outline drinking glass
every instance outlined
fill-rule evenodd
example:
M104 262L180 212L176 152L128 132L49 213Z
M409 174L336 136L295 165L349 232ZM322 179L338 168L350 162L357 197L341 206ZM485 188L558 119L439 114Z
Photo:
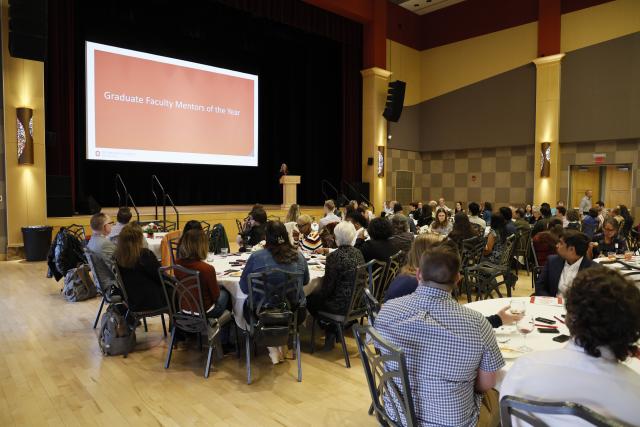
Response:
M207 262L211 262L213 261L215 257L215 253L213 252L208 252L206 260Z
M221 255L224 256L228 255L229 251L229 248L224 247L222 248L221 249Z
M523 345L517 349L523 352L529 352L533 350L527 346L526 341L526 336L534 330L534 322L533 317L529 315L530 316L525 316L517 322L516 326L518 331L523 337Z
M526 312L526 308L525 301L512 299L510 302L510 312L515 315L519 315L517 314L524 315Z
M616 252L608 252L607 255L609 260L615 260L616 258Z
M626 251L624 254L624 260L627 261L632 261L633 257L633 252L631 251Z

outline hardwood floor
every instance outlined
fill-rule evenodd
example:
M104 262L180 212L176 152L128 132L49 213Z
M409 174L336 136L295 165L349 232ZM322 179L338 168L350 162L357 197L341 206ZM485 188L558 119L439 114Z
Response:
M163 368L167 347L158 317L149 321L149 333L138 327L136 351L126 357L103 357L97 343L97 334L92 325L99 303L98 299L75 303L67 303L59 292L63 283L46 278L46 263L0 262L0 426L81 425L119 425L314 426L376 426L375 419L367 415L370 399L354 340L347 338L353 368L346 369L339 346L332 352L309 354L309 332L303 334L303 382L296 382L296 362L290 360L274 367L263 353L252 361L254 384L247 386L244 361L232 355L216 362L208 380L202 377L206 352L200 353L194 344L187 348L182 344L175 352L169 370ZM516 295L531 294L530 279L522 274Z

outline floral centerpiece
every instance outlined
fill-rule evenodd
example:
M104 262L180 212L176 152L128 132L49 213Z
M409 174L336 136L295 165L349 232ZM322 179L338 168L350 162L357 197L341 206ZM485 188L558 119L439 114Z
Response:
M159 227L155 224L153 222L148 224L143 228L143 232L147 234L147 237L152 238L154 234L154 233L159 232Z

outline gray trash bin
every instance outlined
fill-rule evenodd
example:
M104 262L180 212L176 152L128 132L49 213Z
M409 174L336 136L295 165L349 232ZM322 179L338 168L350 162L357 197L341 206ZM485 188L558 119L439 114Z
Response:
M48 252L51 244L52 232L53 226L37 225L39 226L32 226L22 227L23 238L26 260L29 261L43 261L47 259Z

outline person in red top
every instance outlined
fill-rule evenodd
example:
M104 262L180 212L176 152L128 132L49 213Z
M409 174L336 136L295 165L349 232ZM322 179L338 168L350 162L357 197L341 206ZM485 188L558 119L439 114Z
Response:
M187 269L199 271L200 282L203 302L207 317L217 318L222 314L229 304L230 296L227 290L218 286L215 270L213 266L203 261L207 258L208 244L206 235L203 230L193 229L186 232L182 237L179 249L177 264ZM184 276L184 273L176 271L176 277L181 280ZM181 309L190 310L193 308L187 307Z
M555 218L548 222L548 229L544 231L540 232L533 236L532 241L539 267L543 267L546 263L548 257L556 254L556 246L563 233L562 220Z

